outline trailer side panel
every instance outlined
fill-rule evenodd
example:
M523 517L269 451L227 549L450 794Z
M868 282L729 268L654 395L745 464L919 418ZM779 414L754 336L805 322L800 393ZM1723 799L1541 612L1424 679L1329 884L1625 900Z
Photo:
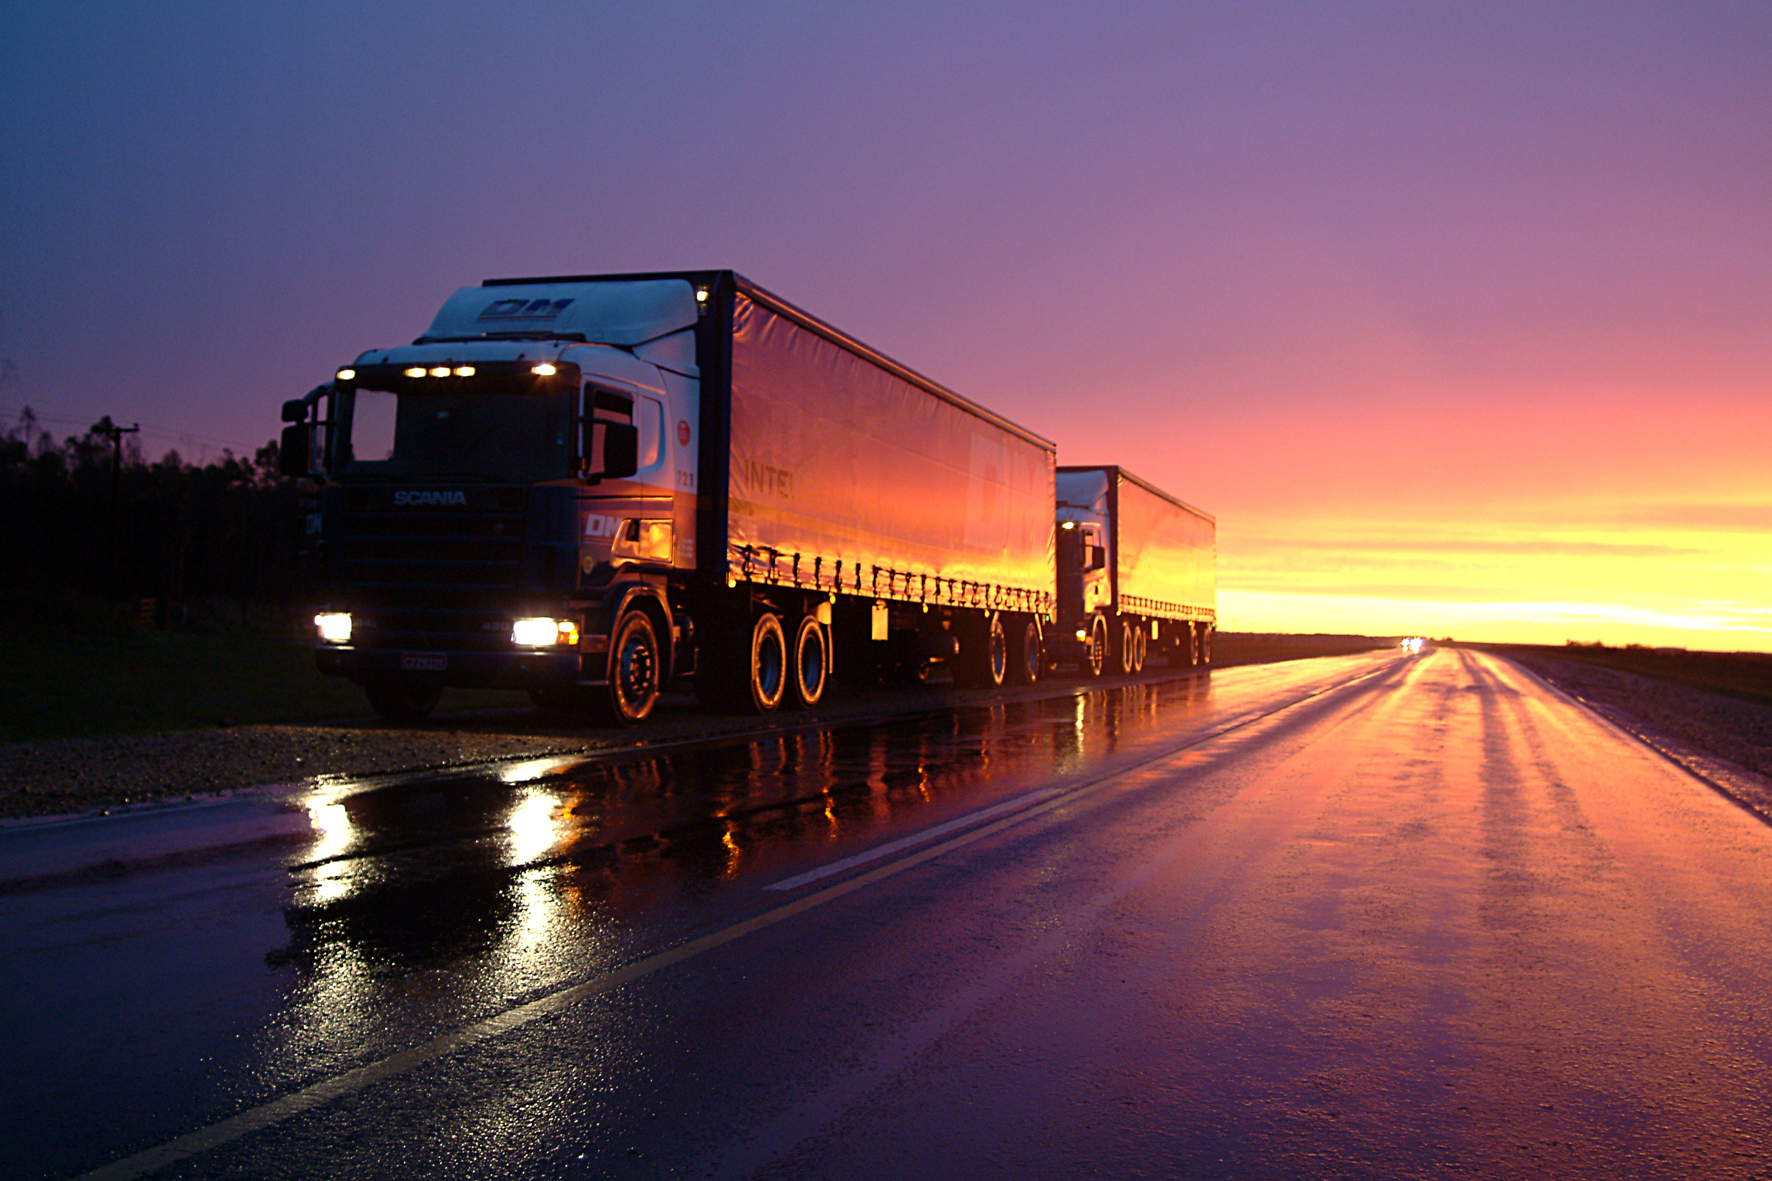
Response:
M1054 573L1054 451L899 376L740 292L734 298L730 392L730 469L727 480L728 576L737 580L786 582L877 597L1043 611L1051 608Z
M1115 482L1117 500L1115 569L1117 606L1119 611L1180 620L1216 619L1216 559L1215 522L1211 517L1162 494L1121 470Z

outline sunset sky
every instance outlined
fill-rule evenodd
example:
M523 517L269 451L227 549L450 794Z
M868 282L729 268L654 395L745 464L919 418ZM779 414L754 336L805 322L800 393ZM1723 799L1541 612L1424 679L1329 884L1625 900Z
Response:
M453 288L504 275L730 266L913 367L1059 442L1061 462L1118 462L1218 516L1221 627L1232 630L1333 631L1772 650L1772 4L993 4L441 3L20 6L6 17L0 193L0 354L17 368L0 393L5 423L27 404L62 434L105 414L142 425L149 454L247 452L276 433L278 408L363 349L411 340Z

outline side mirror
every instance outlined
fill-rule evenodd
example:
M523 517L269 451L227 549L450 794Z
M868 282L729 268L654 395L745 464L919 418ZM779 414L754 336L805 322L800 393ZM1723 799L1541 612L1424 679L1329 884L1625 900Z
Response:
M1091 571L1105 569L1105 547L1100 545L1089 545L1087 549L1087 558L1085 569Z
M309 473L311 464L311 431L304 421L287 427L282 431L279 447L279 470L283 475L298 478L306 477ZM287 416L289 404L302 405L298 403L285 404L285 415Z
M310 404L306 399L294 399L283 402L281 410L281 420L286 423L298 423L305 422L309 416Z
M603 458L602 476L613 478L625 478L634 475L638 469L639 433L636 425L620 423L604 423Z

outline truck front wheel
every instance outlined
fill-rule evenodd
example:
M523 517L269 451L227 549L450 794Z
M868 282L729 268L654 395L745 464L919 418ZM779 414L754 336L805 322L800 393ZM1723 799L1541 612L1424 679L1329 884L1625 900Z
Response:
M636 724L648 716L658 701L660 690L660 668L659 649L655 630L649 617L643 610L631 610L621 617L611 641L611 657L606 702L610 720L622 725Z
M442 688L440 683L401 679L369 682L363 686L370 704L378 714L391 721L407 723L420 721L432 712L440 699Z

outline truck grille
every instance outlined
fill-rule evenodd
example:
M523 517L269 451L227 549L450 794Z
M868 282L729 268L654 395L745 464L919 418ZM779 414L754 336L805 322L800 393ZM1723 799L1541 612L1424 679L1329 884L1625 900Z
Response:
M525 515L522 511L361 511L345 510L330 559L331 585L343 591L388 588L436 592L441 595L514 591L517 587L523 550Z

